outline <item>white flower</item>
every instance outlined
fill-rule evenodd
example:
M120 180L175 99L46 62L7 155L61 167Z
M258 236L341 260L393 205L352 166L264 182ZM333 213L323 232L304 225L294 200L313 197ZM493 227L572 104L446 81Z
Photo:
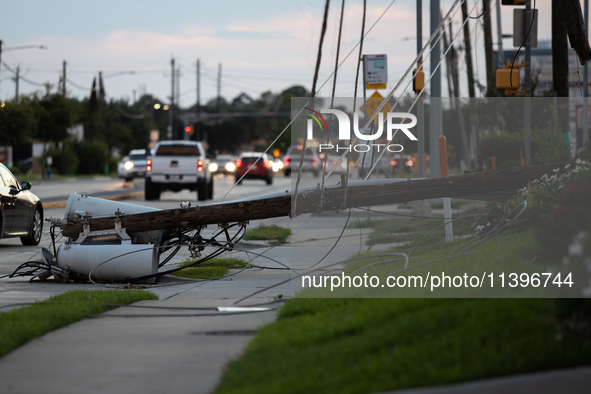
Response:
M577 165L578 164L581 164L582 162L582 161L580 158L576 160Z
M561 170L557 168L552 171L555 173L557 173Z

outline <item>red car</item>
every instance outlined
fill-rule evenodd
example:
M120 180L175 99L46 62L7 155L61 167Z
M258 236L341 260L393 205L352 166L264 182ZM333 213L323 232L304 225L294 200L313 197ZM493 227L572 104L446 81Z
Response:
M261 179L266 181L267 185L271 185L273 182L273 175L272 162L267 154L256 152L251 152L247 153L244 153L236 162L235 178L237 183L241 185L242 179Z

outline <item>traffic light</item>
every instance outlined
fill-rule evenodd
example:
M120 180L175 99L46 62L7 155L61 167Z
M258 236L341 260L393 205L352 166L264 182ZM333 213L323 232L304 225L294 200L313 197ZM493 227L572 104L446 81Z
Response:
M186 126L184 130L185 130L185 132L192 136L194 133L194 125L190 125Z
M418 93L422 90L423 90L425 83L425 76L423 71L421 67L420 69L416 70L413 70L413 88L414 92Z
M525 94L525 91L518 90L520 82L520 73L518 67L524 67L524 64L518 64L511 67L511 65L507 65L506 68L500 68L496 70L495 77L495 88L501 90L505 90L505 95L514 94Z

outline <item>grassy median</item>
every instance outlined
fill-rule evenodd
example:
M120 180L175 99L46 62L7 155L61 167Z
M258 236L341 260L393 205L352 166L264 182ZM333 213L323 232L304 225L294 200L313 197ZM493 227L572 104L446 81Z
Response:
M259 330L240 359L230 362L216 393L294 393L311 392L334 393L365 393L448 384L591 364L591 303L587 299L517 298L295 298L286 302L276 322ZM444 240L443 229L436 231L415 249L411 265L457 254L461 256L417 268L412 274L418 275L443 270L448 274L467 271L513 270L519 272L539 271L540 267L532 264L529 259L539 246L534 230L529 226L497 236L472 249L454 250L470 240L464 239L448 245ZM439 221L415 218L362 222L351 226L375 228L376 236L408 234L413 241L388 250L409 255L423 235L438 225ZM348 275L358 275L364 272L383 277L399 270L404 266L404 260L362 268L387 257L375 258L368 252L363 260L347 263L344 273ZM299 296L312 297L330 297L330 289L305 289ZM407 289L392 289L399 292L398 297L408 297ZM363 291L349 296L368 297L372 295ZM462 227L466 234L470 227L463 223ZM554 266L555 273L564 267ZM382 294L375 297L392 296Z
M246 266L248 263L241 259L232 257L224 257L222 258L214 258L196 266L187 268L173 273L175 276L193 279L216 279L228 274L228 268L241 268ZM195 259L188 259L182 262L180 266L184 267L188 266L196 261Z
M89 315L101 313L116 308L116 304L128 304L143 300L154 300L158 298L155 294L142 290L73 290L49 298L42 302L0 314L0 357L31 340L54 330L78 321Z

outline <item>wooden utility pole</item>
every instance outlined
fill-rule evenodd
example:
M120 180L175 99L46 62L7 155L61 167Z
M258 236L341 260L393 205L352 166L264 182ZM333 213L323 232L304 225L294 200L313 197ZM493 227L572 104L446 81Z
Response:
M476 172L468 174L442 178L432 178L408 181L390 180L389 179L351 182L344 188L342 184L327 185L322 206L325 211L340 210L348 208L400 203L433 198L469 196L474 199L487 195L498 195L504 192L511 196L514 191L527 185L531 181L551 172L556 168L564 168L567 163L547 163L537 165L483 172ZM137 232L212 224L228 223L288 216L292 208L292 195L290 191L286 191L280 195L275 194L271 197L262 196L258 199L213 204L189 208L172 209L120 216L122 228L129 232ZM315 187L300 190L298 197L297 214L314 213L318 211L322 192ZM91 218L87 220L91 232L114 229L115 212L112 217ZM76 238L83 230L83 219L68 218L66 224L62 225L63 236ZM347 203L344 208L345 194Z
M585 26L585 22L579 0L563 0L559 3L563 4L563 14L565 18L565 23L571 47L574 48L579 58L580 64L582 65L591 60L591 50L588 38L588 33Z
M492 97L496 96L495 79L495 74L493 50L492 24L491 20L490 5L490 0L483 0L483 26L484 34L485 56L486 67L487 83L487 96Z
M467 23L468 13L467 3L465 0L462 4L462 10L464 26L463 29L466 67L468 83L469 97L475 97L474 78L472 59L469 20Z
M569 71L568 48L568 37L563 5L563 1L559 0L552 0L552 66L553 88L553 96L558 98L565 97L569 97L569 83L568 79ZM558 108L554 108L557 112L561 132L569 132L569 119L568 106L564 106L560 104L563 100L558 99Z

